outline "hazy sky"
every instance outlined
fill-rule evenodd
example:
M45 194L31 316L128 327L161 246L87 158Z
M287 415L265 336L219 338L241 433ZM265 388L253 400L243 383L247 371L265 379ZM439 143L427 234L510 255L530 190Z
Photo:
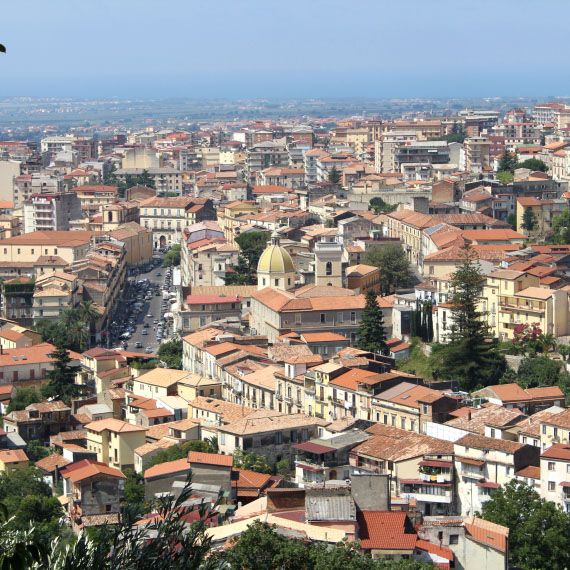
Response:
M0 42L5 44L9 54L0 56L0 96L19 95L159 97L177 96L204 97L297 97L358 96L373 97L527 95L570 95L570 0L101 0L0 0Z

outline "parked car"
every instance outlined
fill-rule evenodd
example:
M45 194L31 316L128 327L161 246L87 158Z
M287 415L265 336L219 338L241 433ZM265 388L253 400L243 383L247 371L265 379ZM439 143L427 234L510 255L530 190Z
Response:
M135 347L138 348L142 348L143 346L142 342L138 341L135 343Z

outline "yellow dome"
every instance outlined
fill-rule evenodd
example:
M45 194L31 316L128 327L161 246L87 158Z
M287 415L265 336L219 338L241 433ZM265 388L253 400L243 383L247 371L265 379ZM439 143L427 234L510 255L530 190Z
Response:
M271 274L278 273L284 273L295 272L294 264L290 255L284 248L276 244L272 244L266 248L260 257L257 269L258 272Z

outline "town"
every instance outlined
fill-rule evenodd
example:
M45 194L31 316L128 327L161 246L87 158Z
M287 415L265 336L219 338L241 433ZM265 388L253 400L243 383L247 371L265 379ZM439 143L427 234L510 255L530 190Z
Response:
M570 409L565 406L569 395L570 317L570 106L554 100L500 112L466 108L449 116L342 117L201 122L186 130L159 125L119 132L115 127L76 128L15 140L6 129L0 144L0 238L1 313L0 330L0 496L14 520L37 525L42 544L103 529L142 529L138 540L152 540L161 501L171 501L171 514L185 509L179 524L190 529L198 520L213 553L227 552L229 563L241 568L240 540L265 532L316 547L355 541L360 562L447 568L565 567L570 525ZM559 551L540 530L543 521L558 532ZM511 527L519 518L519 504L530 510L524 531ZM534 544L523 541L521 532L532 532Z

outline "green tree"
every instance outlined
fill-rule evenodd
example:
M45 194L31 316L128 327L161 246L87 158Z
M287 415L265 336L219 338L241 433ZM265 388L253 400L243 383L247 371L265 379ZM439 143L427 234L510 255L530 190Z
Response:
M16 389L15 393L8 406L7 411L8 413L12 411L23 410L29 405L35 403L42 401L42 396L38 389L33 387L21 387Z
M40 547L37 543L37 537L35 537L33 528L28 528L24 530L14 528L13 519L9 517L7 508L0 502L0 569L5 570L20 570L26 568L31 568L35 563L39 563L42 559L43 553Z
M375 197L370 200L368 209L373 211L378 214L383 213L389 213L394 211L398 208L398 204L391 205L387 203L380 197Z
M161 344L157 352L159 359L165 363L168 368L178 369L182 370L182 365L183 347L181 339L175 339L168 341Z
M523 214L523 218L522 227L525 231L530 232L535 229L537 223L537 219L535 214L531 208L526 208Z
M233 268L233 272L228 274L226 278L226 285L251 285L256 283L257 277L257 267L260 257L267 245L269 234L268 232L254 231L242 234L235 239L236 243L240 247L240 251L237 265Z
M552 243L559 244L570 244L570 209L565 209L562 213L554 216L552 223L552 236L550 240Z
M523 359L517 372L518 383L523 387L530 388L545 386L561 386L565 384L567 379L567 373L563 370L560 362L551 359L545 356L534 356Z
M516 230L516 215L513 213L512 213L507 216L507 222L512 228Z
M517 160L516 154L511 152L505 151L501 157L499 162L498 169L499 172L509 172L513 173L517 166L518 161Z
M261 473L271 474L272 470L264 457L252 452L246 452L238 448L233 454L234 462L234 466L237 467L254 471Z
M363 262L380 268L381 278L381 289L382 293L387 294L392 292L396 289L410 286L413 280L409 262L404 251L400 245L392 244L384 246L375 246L371 247L364 257Z
M46 457L50 454L50 449L44 446L41 441L35 439L27 442L26 451L27 455L31 461L35 462Z
M331 170L328 175L328 181L332 184L337 185L340 183L341 179L341 173L336 167L335 165Z
M196 451L210 453L215 453L216 450L209 441L201 440L194 440L178 444L162 450L152 457L147 466L149 468L155 465L185 458L187 457L190 451Z
M49 382L42 387L42 395L46 398L50 397L60 399L69 404L72 398L76 397L81 394L82 390L81 386L75 384L75 369L69 365L71 361L68 350L64 348L58 348L56 347L53 352L47 355L53 359L52 369L48 371L47 375Z
M137 473L134 469L129 468L124 470L124 474L126 477L124 488L124 498L126 505L130 512L129 514L134 517L141 517L145 512L145 496L144 479L141 474Z
M445 347L442 375L449 380L458 379L463 389L469 391L480 385L496 384L506 369L506 360L497 350L497 341L490 338L488 328L478 307L482 294L485 279L473 251L467 246L464 250L464 259L452 276L450 284L452 310L452 321L449 344Z
M176 266L180 266L181 258L181 244L173 244L164 256L162 265L163 267Z
M136 179L136 183L132 185L143 186L154 189L155 187L155 182L154 178L150 175L148 170L144 169L140 175Z
M490 499L484 503L481 515L484 519L509 528L509 557L511 564L527 570L545 568L560 570L570 567L570 551L568 544L570 533L570 517L559 509L554 503L542 499L534 489L520 481L514 479L502 488L497 490Z
M499 171L496 175L497 180L504 186L508 185L512 183L514 179L514 177L512 173L508 171Z
M518 163L517 168L524 168L533 171L548 172L548 167L545 162L539 159L534 158L530 158L520 163Z
M366 303L362 313L357 338L357 347L363 350L381 354L388 354L388 348L386 344L386 335L384 327L383 314L377 300L377 293L370 289L366 294Z

